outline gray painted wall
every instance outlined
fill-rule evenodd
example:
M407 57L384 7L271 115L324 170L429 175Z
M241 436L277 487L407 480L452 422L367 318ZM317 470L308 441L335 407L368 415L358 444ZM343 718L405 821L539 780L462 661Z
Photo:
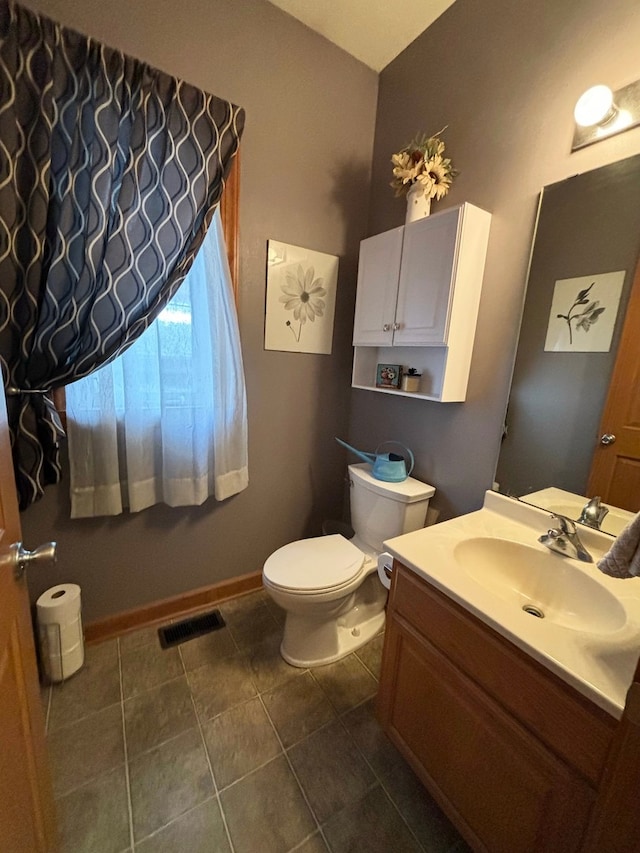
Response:
M261 567L265 557L281 543L318 530L320 518L340 513L345 456L332 437L346 431L350 406L350 439L356 446L373 448L382 439L393 437L411 446L417 455L417 475L438 487L435 503L446 517L476 509L493 480L516 343L537 196L542 186L640 151L640 128L570 155L573 103L587 86L604 79L615 87L636 79L640 22L636 0L565 0L561 3L533 0L459 0L380 75L376 118L377 77L370 71L263 0L160 0L131 3L126 0L28 0L52 16L247 107L248 118L242 153L240 322L248 384L250 428L250 488L224 504L179 511L158 507L121 519L69 522L66 486L54 489L22 517L27 546L56 536L60 543L60 565L31 579L32 594L64 579L82 584L86 618L90 620ZM404 205L391 192L389 158L419 130L435 131L446 125L447 148L462 173L439 209L468 200L494 213L468 400L463 404L439 404L350 390L351 334L358 240L404 222ZM270 237L342 256L333 357L265 353L262 349L265 242ZM371 203L367 195L372 162Z
M247 114L241 161L239 314L248 392L250 488L220 505L212 498L199 508L173 509L163 506L111 519L69 521L68 482L49 490L43 500L23 514L24 540L31 545L54 537L59 541L59 565L31 573L30 588L32 598L53 584L72 580L82 586L85 622L262 568L266 556L285 542L320 532L321 519L341 515L343 499L343 457L332 436L347 433L351 360L351 337L358 245L366 229L378 78L371 70L264 0L108 0L35 0L30 4L56 19L245 107ZM271 238L340 256L333 355L290 354L263 351L266 241Z
M360 391L352 391L350 440L357 446L374 448L379 440L393 437L412 447L417 459L415 475L437 487L433 503L443 519L479 508L493 482L519 324L538 195L543 186L640 151L640 128L571 154L574 102L587 87L601 81L616 88L638 78L640 27L637 0L564 0L558 4L547 0L458 0L424 33L381 73L372 181L370 233L376 233L404 223L404 202L390 191L390 156L420 131L435 132L448 125L443 137L460 175L446 199L432 205L432 212L467 200L493 213L493 219L467 401L462 404L441 404Z

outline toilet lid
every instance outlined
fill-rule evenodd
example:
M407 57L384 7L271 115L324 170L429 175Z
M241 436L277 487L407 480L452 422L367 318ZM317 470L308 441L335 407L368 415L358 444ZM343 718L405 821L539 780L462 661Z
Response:
M280 548L267 559L263 569L263 573L267 581L273 585L286 589L305 591L319 591L344 585L357 576L363 564L365 556L359 549L343 536L338 534L295 541Z

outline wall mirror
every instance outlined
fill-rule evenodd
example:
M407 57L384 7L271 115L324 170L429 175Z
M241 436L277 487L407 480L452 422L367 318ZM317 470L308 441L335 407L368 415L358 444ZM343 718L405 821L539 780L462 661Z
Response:
M495 479L501 492L577 519L584 504L591 467L600 441L600 421L619 345L627 305L640 257L640 154L545 187L542 191L503 441ZM627 506L625 515L609 504L610 512L601 529L615 536L640 507Z

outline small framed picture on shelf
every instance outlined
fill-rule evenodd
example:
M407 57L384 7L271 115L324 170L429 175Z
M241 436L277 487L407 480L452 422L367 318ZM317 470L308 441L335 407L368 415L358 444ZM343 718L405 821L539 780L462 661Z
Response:
M376 374L376 388L399 389L402 376L402 366L390 364L378 364Z

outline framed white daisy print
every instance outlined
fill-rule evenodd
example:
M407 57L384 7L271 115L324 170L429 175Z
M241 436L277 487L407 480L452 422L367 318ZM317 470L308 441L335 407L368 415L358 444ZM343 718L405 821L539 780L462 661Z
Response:
M338 267L339 257L269 239L267 246L267 266L265 332L265 350L330 354L332 350Z

